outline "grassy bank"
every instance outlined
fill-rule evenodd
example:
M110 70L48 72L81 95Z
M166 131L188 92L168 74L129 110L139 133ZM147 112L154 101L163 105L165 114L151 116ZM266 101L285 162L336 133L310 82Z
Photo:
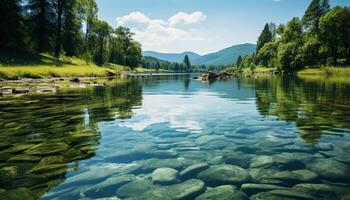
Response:
M22 53L21 54L15 53L14 54L1 52L0 55L0 79L5 79L38 78L61 77L104 77L110 74L115 74L117 75L124 71L130 71L129 67L120 65L112 64L107 64L102 67L96 65L92 63L89 63L82 59L71 57L61 56L59 62L52 56L48 54L43 54L37 55ZM149 69L145 69L140 67L135 70L138 73L154 72L157 70Z
M109 73L117 73L117 72L125 69L126 67L121 66L101 67L95 65L78 58L62 56L58 62L53 56L46 54L35 55L27 54L16 54L14 55L1 53L0 57L0 78L7 79L33 78L56 77L69 77L73 76L84 77L101 77L105 76Z
M299 71L298 70L298 75L331 75L346 76L350 76L350 67L321 67L323 68L313 69L306 69Z

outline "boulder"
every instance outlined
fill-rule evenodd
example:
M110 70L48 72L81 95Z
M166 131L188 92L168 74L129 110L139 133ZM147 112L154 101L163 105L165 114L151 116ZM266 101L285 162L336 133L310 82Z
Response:
M182 179L186 179L195 177L198 173L210 167L209 166L207 163L197 163L199 164L195 164L190 166L186 168L180 172L180 175Z
M209 185L214 185L233 184L241 184L250 180L250 176L248 172L242 168L238 166L224 164L226 165L216 165L209 168L199 173L197 177L205 182Z
M159 168L155 170L154 170L152 174L152 179L153 183L163 185L167 185L175 183L178 181L178 171L174 169L170 168Z
M211 189L209 189L204 193L198 196L195 200L212 200L216 199L225 200L246 200L249 198L244 193L239 191L238 189L233 186L229 185L224 185Z

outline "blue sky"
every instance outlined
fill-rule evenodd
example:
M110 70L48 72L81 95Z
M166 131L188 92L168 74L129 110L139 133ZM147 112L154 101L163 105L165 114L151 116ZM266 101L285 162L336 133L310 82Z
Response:
M114 27L121 25L129 27L136 33L135 38L142 44L143 50L150 50L162 52L175 52L192 51L202 54L216 51L236 44L247 43L255 43L260 32L266 22L285 23L295 16L302 17L311 0L97 0L99 11L99 18L106 21ZM350 6L350 0L329 0L332 6L337 5Z

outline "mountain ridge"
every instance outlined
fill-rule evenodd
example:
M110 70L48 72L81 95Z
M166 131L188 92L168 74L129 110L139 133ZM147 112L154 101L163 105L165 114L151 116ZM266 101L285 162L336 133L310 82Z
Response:
M243 43L245 44L240 44L231 46L223 49L216 52L210 53L204 55L200 55L194 52L187 51L180 53L162 53L154 51L144 51L142 52L144 56L148 56L156 58L161 60L165 60L171 62L182 62L185 55L188 55L192 64L199 65L223 65L232 64L236 61L239 56L250 55L254 53L256 48L256 44L247 43Z

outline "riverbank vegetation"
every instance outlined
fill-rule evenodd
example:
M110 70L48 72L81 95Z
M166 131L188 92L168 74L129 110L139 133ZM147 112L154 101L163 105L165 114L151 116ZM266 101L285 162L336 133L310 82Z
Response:
M134 34L127 27L120 27L113 29L108 23L97 18L98 9L95 0L30 0L26 1L14 0L5 0L0 3L0 11L2 14L0 21L0 46L2 55L16 55L3 58L0 60L1 66L8 66L21 65L32 62L32 56L26 57L21 55L27 55L29 54L40 57L43 52L47 55L52 55L49 59L56 59L51 63L55 63L59 66L62 65L67 57L76 57L87 61L77 65L82 67L93 65L104 66L110 63L118 65L128 66L132 69L138 67L142 57L141 50L141 45L132 38ZM3 72L9 70L9 68L2 68Z
M258 38L256 52L252 55L238 58L236 64L229 70L242 71L247 68L251 71L258 69L270 68L275 70L292 72L301 70L305 70L300 73L327 73L328 68L333 73L341 72L346 69L337 69L324 66L350 66L350 8L338 6L331 8L328 0L312 0L302 19L295 17L286 24L281 24L277 26L273 23L267 23Z

